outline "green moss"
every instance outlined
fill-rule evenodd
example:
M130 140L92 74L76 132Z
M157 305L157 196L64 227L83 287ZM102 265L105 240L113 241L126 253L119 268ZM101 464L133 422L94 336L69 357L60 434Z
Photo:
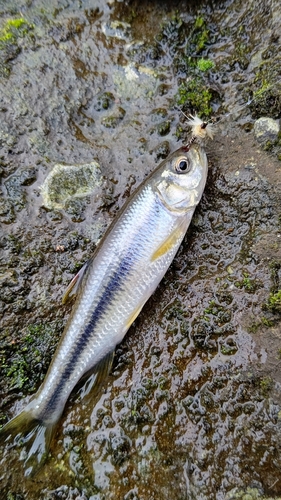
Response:
M235 339L229 338L231 339L228 339L222 343L220 348L223 355L232 355L236 353L238 349L238 348L234 340Z
M244 490L242 489L235 488L228 493L225 498L227 500L274 500L273 497L269 497L264 495L256 488L250 488L250 487ZM274 496L275 500L280 500L280 497L278 497Z
M124 117L126 113L124 109L120 107L116 110L118 111L113 115L105 117L101 120L102 125L103 125L107 128L116 128Z
M260 384L261 392L265 397L271 389L273 385L273 381L271 377L269 376L265 376L260 380Z
M204 309L204 313L207 314L217 315L219 311L219 310L223 309L219 306L218 306L214 300L211 300L208 307Z
M0 31L0 43L15 42L18 37L22 37L26 35L34 26L30 24L23 18L19 18L15 19L8 19L5 24Z
M264 326L268 328L272 327L274 324L274 322L266 317L267 316L262 316L258 321L254 321L248 328L249 333L251 333L255 334L260 328Z
M204 84L200 78L195 77L189 81L182 83L179 88L176 97L176 101L179 106L184 107L190 108L192 110L196 110L197 115L201 117L209 117L212 113L211 103L212 97L212 93L210 89Z
M158 386L161 391L164 391L167 385L168 381L166 377L162 375L162 376L159 377L158 382Z
M254 287L252 283L252 280L247 276L245 276L242 281L242 287L249 291L253 289Z
M102 111L107 110L111 107L112 107L115 101L115 98L113 94L109 92L103 92L97 96L97 100L94 106L95 110L98 111Z
M5 42L6 42L12 39L13 38L13 34L11 32L7 32L3 31L1 36L0 37L0 41Z
M163 49L170 52L173 59L173 67L181 77L184 73L190 77L190 69L192 73L199 71L203 72L213 67L213 63L209 59L201 59L198 66L198 55L204 51L209 40L209 32L204 17L198 15L192 27L185 25L180 17L176 16L167 22L161 27L161 31L156 38L158 45L156 52L159 54Z
M7 500L21 500L23 497L20 495L9 492L8 492L7 496Z
M177 139L181 139L183 136L184 130L183 128L179 123L176 128L175 137L176 135Z
M18 18L20 19L12 19L7 21L6 23L7 29L11 29L14 28L18 29L24 25L25 24L29 24L22 18Z
M55 328L51 325L41 324L37 324L26 327L24 336L20 341L12 342L7 332L7 343L0 353L0 362L3 375L7 380L6 392L14 391L16 389L23 389L26 393L33 392L44 377L45 373L50 362L56 346L56 336L53 331L60 333L56 323Z
M249 274L245 272L243 272L243 278L240 280L235 282L235 286L240 289L243 289L250 293L252 293L262 286L262 284L257 280L250 278Z
M164 136L168 134L170 131L170 123L169 121L165 121L157 125L157 129L158 133L160 136Z
M271 87L271 86L266 80L262 82L262 84L261 88L260 88L253 93L253 98L257 100L264 98L265 95Z
M276 142L272 142L268 140L268 142L267 140L263 146L263 150L266 151L272 151L274 147L275 143Z
M15 254L19 254L22 248L22 244L19 238L18 238L14 235L10 234L8 235L7 236L7 245L11 252Z
M270 320L264 316L261 319L262 324L267 327L272 327L274 323L272 323L274 322Z
M173 66L182 80L183 75L186 75L186 79L179 86L175 99L178 106L185 107L188 112L196 112L199 116L207 118L213 113L210 104L214 93L208 85L205 73L215 66L210 59L198 56L206 49L206 45L209 39L209 31L204 17L200 15L195 19L193 26L187 28L180 18L176 17L166 23L162 28L161 32L157 37L159 44L159 50L163 50L163 44L165 41L165 51L170 50L173 57ZM181 136L181 131L177 131L177 136ZM165 132L160 134L164 136Z
M194 32L193 41L196 47L196 52L200 52L204 49L209 38L209 32L206 26L205 20L202 16L198 16L195 22L194 28Z
M281 289L275 293L271 293L268 300L267 305L268 309L272 311L272 312L276 312L281 313Z
M255 322L249 325L247 329L249 333L255 334L258 330L261 325L262 324L258 321L259 322Z
M26 359L24 355L23 355L16 359L6 372L6 376L10 378L11 382L12 388L16 388L21 389L25 384L28 381L27 370L28 367Z
M145 387L148 391L154 389L156 386L157 388L157 383L152 380L154 379L147 378L143 378L141 383L143 387ZM149 395L149 392L148 393Z
M276 260L272 260L269 265L271 278L273 282L275 291L278 290L279 286L279 271L281 268L281 263L278 259Z
M252 112L255 117L267 116L271 116L273 118L279 118L281 113L281 85L279 82L272 84L268 78L268 76L263 76L263 71L257 73L258 75L255 84L258 87L253 92L253 98L251 103L250 108Z
M194 24L195 29L201 29L204 25L205 22L203 17L202 16L198 16L195 21L195 26Z
M200 71L205 72L213 68L214 66L214 62L209 59L200 58L198 62L197 63L197 67Z

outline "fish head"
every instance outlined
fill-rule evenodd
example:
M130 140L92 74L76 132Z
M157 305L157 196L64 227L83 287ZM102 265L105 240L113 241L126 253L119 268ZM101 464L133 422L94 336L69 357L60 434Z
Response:
M183 212L193 209L200 201L206 182L208 169L207 158L204 150L199 144L193 143L187 152L185 146L176 151L160 164L154 175L154 188L161 201L170 211Z

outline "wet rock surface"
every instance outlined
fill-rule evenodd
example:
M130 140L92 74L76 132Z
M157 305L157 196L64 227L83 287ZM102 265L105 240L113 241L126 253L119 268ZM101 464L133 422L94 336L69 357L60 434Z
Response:
M226 0L212 5L206 2L111 2L69 1L29 3L9 0L0 3L0 152L1 195L0 199L1 245L0 291L1 424L18 412L42 382L71 307L59 305L67 284L92 253L103 232L134 189L159 162L183 143L188 134L179 106L187 114L196 112L207 119L211 116L219 118L215 140L206 145L210 166L207 188L191 226L171 268L116 352L112 373L99 394L81 401L76 393L68 402L47 462L35 479L24 479L18 450L4 450L0 460L1 499L132 499L217 500L281 498L281 386L280 367L281 345L281 218L280 145L277 139L266 151L257 144L252 130L255 120L263 116L280 120L280 2ZM54 204L45 203L41 192L57 163L72 170L73 180L61 191L53 190ZM91 193L83 191L89 179L93 181Z

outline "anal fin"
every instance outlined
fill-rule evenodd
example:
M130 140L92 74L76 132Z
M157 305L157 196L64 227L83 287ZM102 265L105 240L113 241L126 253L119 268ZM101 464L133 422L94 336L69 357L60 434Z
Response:
M85 398L91 391L91 396L99 391L101 386L108 376L111 369L114 357L114 351L108 354L82 377L81 381L78 383L76 393L78 393L81 399Z
M136 308L130 316L126 324L126 331L127 331L136 319L140 313L142 309L144 304L140 305L142 306Z

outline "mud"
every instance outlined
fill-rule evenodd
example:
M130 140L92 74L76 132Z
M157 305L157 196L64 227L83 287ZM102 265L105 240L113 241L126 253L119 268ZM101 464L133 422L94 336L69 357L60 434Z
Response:
M280 120L280 6L278 1L154 2L124 2L86 1L0 1L0 164L1 186L0 209L1 234L0 289L1 425L19 411L42 382L71 307L60 305L66 285L91 254L104 231L133 190L160 161L183 143L189 133L179 107L187 114L196 112L206 119L212 116L218 119L216 138L206 146L210 167L207 187L184 242L167 274L116 352L112 373L99 394L81 401L76 393L68 403L46 464L34 479L24 479L18 450L4 450L1 459L1 498L13 499L154 500L204 500L281 498L281 340L279 294L281 287L281 186L280 139L265 145L256 143L252 129L255 119L264 116ZM44 203L42 185L58 163L64 172L73 172L64 185L67 200L54 188L56 206ZM91 195L85 188L85 167L99 164L99 178L92 177ZM81 172L81 191L76 189Z

